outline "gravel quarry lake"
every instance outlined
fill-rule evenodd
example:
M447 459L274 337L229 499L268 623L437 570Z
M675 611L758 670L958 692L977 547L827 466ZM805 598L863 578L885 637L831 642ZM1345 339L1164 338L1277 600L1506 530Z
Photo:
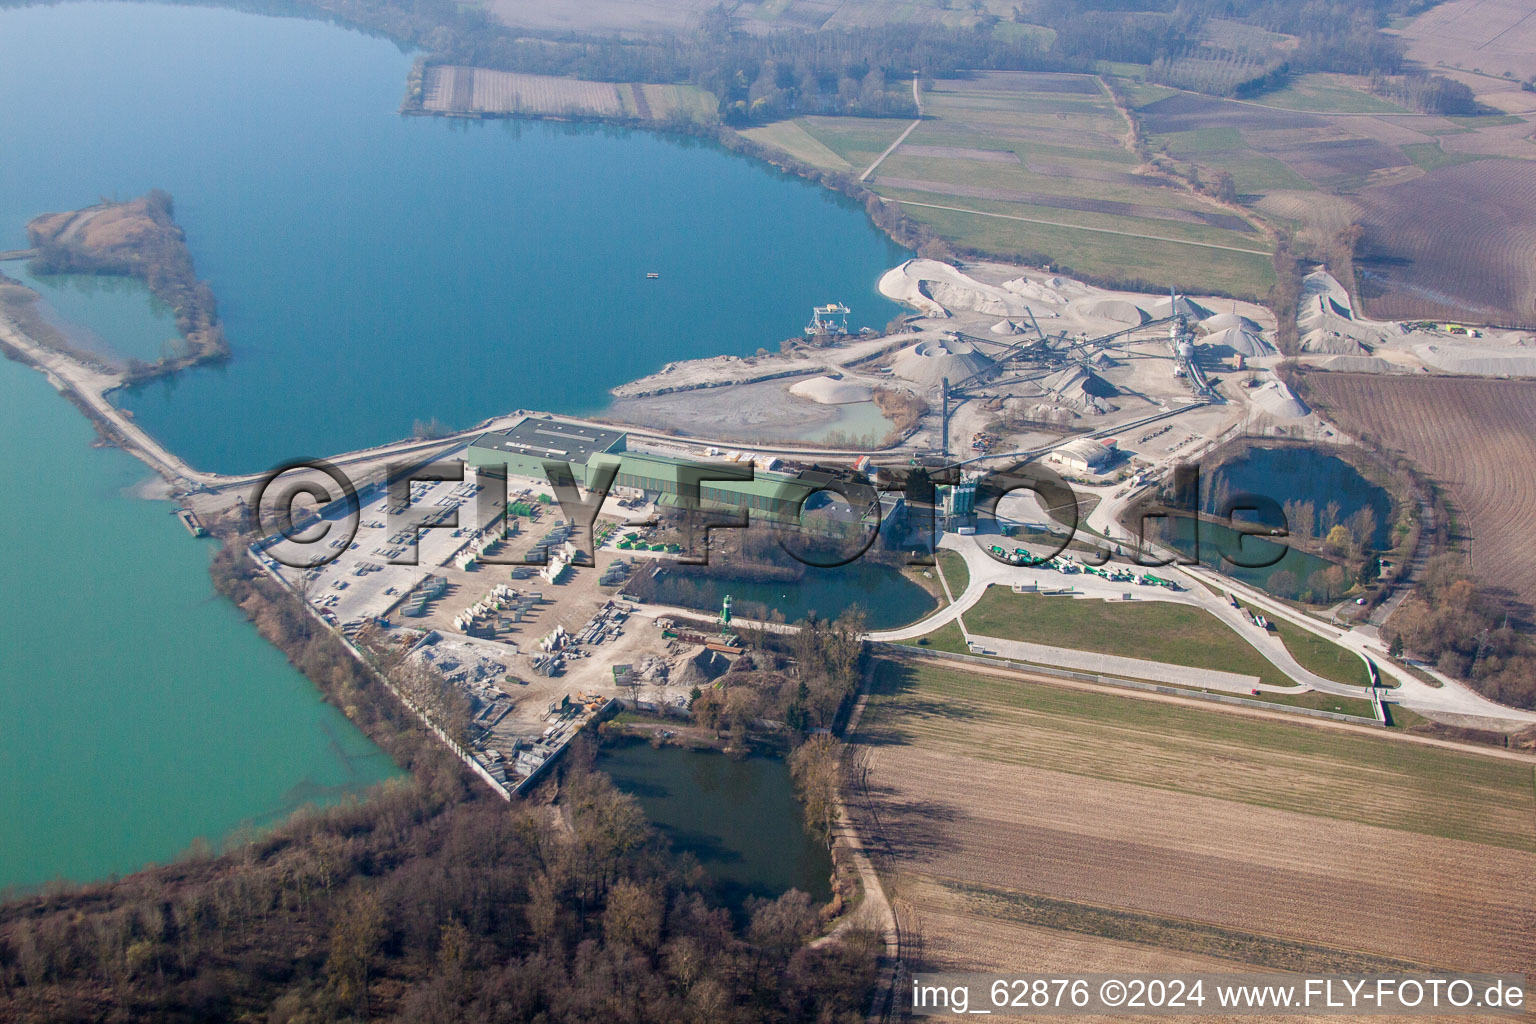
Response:
M830 853L807 831L788 765L781 759L758 755L737 759L715 751L690 750L672 746L655 747L634 737L608 741L601 750L595 766L611 775L618 787L636 797L677 853L694 855L715 880L722 899L739 917L747 916L747 902L754 898L770 900L795 887L822 903L830 898Z
M858 204L707 142L606 126L400 117L396 109L413 56L393 42L330 23L179 5L80 3L0 10L0 134L10 158L0 163L0 250L23 247L30 217L163 189L171 194L199 275L213 286L233 353L229 363L194 369L115 396L154 437L199 469L255 473L291 457L330 454L404 437L419 419L461 428L521 406L577 413L605 409L610 387L680 359L769 347L800 333L812 305L841 300L854 308L851 326L882 326L900 310L875 290L880 272L910 255L875 229ZM99 878L174 856L199 836L216 842L243 825L268 823L306 802L334 800L395 774L394 766L210 588L206 547L192 544L166 505L125 496L145 472L124 453L91 450L91 426L33 371L7 363L0 371L7 421L0 456L13 481L51 481L46 517L7 517L9 620L0 641L0 773L13 782L0 800L0 816L21 839L0 848L0 886ZM167 316L137 290L59 285L50 309L122 354L155 353Z
M346 451L403 437L419 419L462 428L517 407L590 414L608 405L607 389L677 360L729 352L746 355L800 333L814 305L840 300L854 309L850 327L882 326L901 310L875 288L881 272L910 255L877 230L857 203L706 141L599 125L403 117L396 110L413 57L390 41L322 22L183 6L81 3L0 12L0 84L15 100L0 110L0 133L10 154L0 190L0 249L22 246L29 217L161 188L170 193L200 277L211 283L233 352L232 360L123 393L119 401L159 440L200 470L259 472L286 458Z

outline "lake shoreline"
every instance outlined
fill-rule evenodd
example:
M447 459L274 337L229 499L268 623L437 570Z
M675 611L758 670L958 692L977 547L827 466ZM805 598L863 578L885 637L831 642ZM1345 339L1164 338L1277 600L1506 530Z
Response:
M172 485L192 488L216 479L217 475L200 473L158 442L128 415L109 401L106 396L125 385L123 375L94 366L75 355L57 349L33 337L7 316L0 315L0 355L41 372L56 391L79 410L96 429L101 442L119 448L138 459Z
M167 354L152 362L131 358L121 378L124 385L150 381L198 365L226 360L231 355L211 288L197 277L185 234L175 223L171 196L157 189L129 202L104 202L80 209L36 216L26 226L29 242L36 254L29 268L33 274L90 274L125 277L143 282L154 295L174 311L177 328L189 350L179 355Z
M114 403L109 397L131 383L126 374L93 364L90 359L59 352L5 317L0 320L0 348L7 357L42 373L52 389L72 403L91 423L98 437L96 444L116 446L150 468L162 482L135 489L134 497L151 500L182 497L190 503L216 502L233 503L235 494L231 488L256 479L253 475L240 476L200 472L170 446L181 447L172 433L164 445L138 420L155 427L155 420ZM251 593L239 594L220 587L219 592L255 623L264 641L276 645L327 702L348 712L356 710L355 703L327 687L328 673L317 671L313 661L322 660L329 664L333 652L317 653L276 643L264 626L284 615L277 605L289 603L287 595L274 595L275 601L253 601ZM216 252L217 238L200 230L196 236ZM369 735L368 709L361 718L348 715ZM50 202L45 206L39 203L32 208L61 209L70 202ZM395 761L409 765L410 757L395 752ZM391 442L374 448L381 450L408 442ZM199 422L196 412L187 412L188 422ZM230 377L244 369L243 362L230 370ZM216 258L209 263L220 282ZM210 495L201 492L220 488L226 493ZM370 738L384 741L388 736L375 733ZM192 192L191 209L201 197ZM114 179L103 175L104 189ZM873 248L886 253L883 242ZM753 175L767 181L770 176Z
M477 121L516 120L603 125L708 140L731 152L774 167L783 173L820 185L862 205L871 222L895 243L915 253L925 245L943 244L931 231L909 218L894 204L887 203L854 175L821 169L748 139L722 122L706 123L693 120L659 120L591 113L559 114L436 111L412 104L409 92L399 111L404 116Z

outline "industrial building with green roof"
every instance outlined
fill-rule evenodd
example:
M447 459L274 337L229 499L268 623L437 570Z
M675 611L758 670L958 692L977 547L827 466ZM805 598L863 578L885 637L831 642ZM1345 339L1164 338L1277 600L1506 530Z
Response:
M820 488L815 484L779 474L755 472L750 465L727 464L722 467L648 453L625 452L621 454L605 453L591 458L589 465L589 475L600 467L618 464L618 471L613 484L616 489L643 493L648 499L663 505L682 506L684 485L696 483L699 508L716 511L750 510L754 515L779 520L798 520L806 498ZM700 479L701 474L707 476L712 469L724 476L729 473L749 474L753 479Z
M507 431L486 432L470 443L466 462L476 469L501 469L511 476L546 479L545 462L569 464L576 483L587 490L606 467L618 466L611 493L641 495L663 506L682 507L684 487L691 481L697 482L699 507L708 511L730 512L748 509L754 517L798 522L806 498L821 488L819 483L774 473L755 472L749 464L711 464L649 453L628 452L625 432L592 428L559 420L526 418ZM713 471L751 475L752 479L723 480L699 479Z

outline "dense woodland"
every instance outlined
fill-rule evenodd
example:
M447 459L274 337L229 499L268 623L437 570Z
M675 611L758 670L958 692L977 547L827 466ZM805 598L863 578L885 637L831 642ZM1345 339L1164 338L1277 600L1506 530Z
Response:
M1536 709L1536 644L1512 622L1506 606L1474 583L1461 556L1446 553L1430 561L1417 588L1395 611L1381 631L1395 654L1407 654L1434 664L1440 671L1464 679L1489 698L1516 707Z
M469 778L457 760L409 717L378 681L269 581L250 572L235 543L215 560L215 583L412 776L380 787L366 802L301 815L216 857L202 843L179 862L112 882L15 899L0 907L0 1021L100 1020L313 1022L370 1019L434 1022L723 1022L860 1020L872 990L877 940L857 931L811 950L804 943L824 926L817 909L798 891L751 907L743 924L711 902L711 882L693 859L675 856L650 827L636 802L591 768L591 749L572 750L559 779L534 800L509 805ZM837 752L824 743L800 758L802 784L825 819Z
M1370 75L1368 88L1375 94L1425 113L1468 116L1478 113L1479 107L1471 87L1441 75L1429 75L1420 73L1401 75L1387 75L1374 70Z
M196 856L110 884L10 903L0 910L0 1019L26 1021L259 1019L276 1023L368 1019L432 1022L720 1022L860 1020L872 984L875 943L860 933L813 950L803 945L822 925L808 897L796 891L756 905L741 928L707 897L708 882L694 860L674 856L650 828L634 800L575 758L565 776L560 808L509 805L461 779L446 753L436 782L391 783L365 803L304 815L222 857Z

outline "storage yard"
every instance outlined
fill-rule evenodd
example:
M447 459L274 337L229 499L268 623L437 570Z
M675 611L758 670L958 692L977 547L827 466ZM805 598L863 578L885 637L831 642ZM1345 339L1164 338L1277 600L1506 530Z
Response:
M475 506L484 486L476 482L415 483L412 492L412 510L429 509L428 517L459 516L456 528L420 529L415 564L395 564L408 557L414 528L401 525L404 510L379 494L363 505L356 536L337 560L319 569L295 570L268 560L268 570L305 591L316 612L363 646L406 653L408 661L432 670L470 697L472 750L490 777L511 789L527 780L617 694L607 662L585 658L588 648L608 645L603 654L621 657L655 636L651 627L624 635L625 604L615 600L615 587L602 586L600 570L566 568L557 575L558 549L550 566L491 565L492 560L523 561L566 542L565 520L536 498L549 487L544 481L525 480L509 488L509 504L525 514L481 523ZM600 637L585 627L597 616L619 620Z
M610 712L609 700L621 696L661 707L684 705L697 676L683 670L687 659L702 648L733 655L740 646L730 635L674 626L665 606L639 605L623 595L624 586L644 563L685 553L670 533L658 535L658 509L677 508L686 476L683 465L743 454L708 448L672 456L630 447L626 432L547 417L524 417L504 429L485 432L446 457L465 466L464 480L414 481L408 504L379 484L363 491L355 519L342 501L327 507L322 517L336 536L317 540L335 560L311 569L288 567L302 546L280 540L255 553L263 568L301 593L317 615L365 650L398 654L470 698L468 742L485 775L512 791L529 781L584 727ZM769 520L791 515L814 486L776 458L735 462L756 479L706 481L697 488L704 509L749 510ZM611 488L593 523L594 552L555 499L543 466L564 463L583 492L605 473L611 473ZM320 529L314 518L299 525L300 537ZM401 693L420 706L414 696L409 673Z

